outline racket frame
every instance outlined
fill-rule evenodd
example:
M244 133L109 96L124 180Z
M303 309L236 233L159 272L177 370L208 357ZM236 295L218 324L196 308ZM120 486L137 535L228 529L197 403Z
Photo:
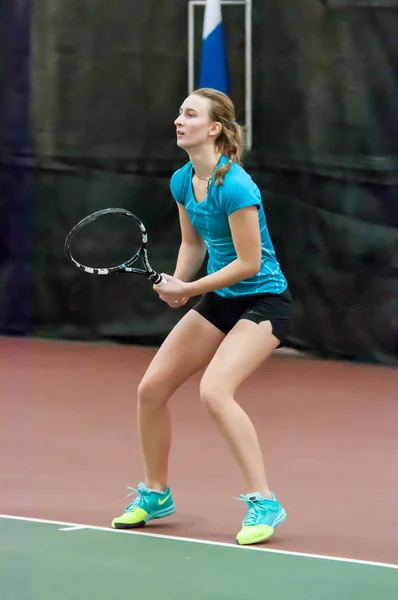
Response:
M148 236L145 226L137 216L128 210L121 208L107 208L95 212L85 217L74 226L68 234L65 240L64 247L65 252L68 258L75 267L89 274L98 275L109 275L117 273L131 273L144 276L154 284L166 285L167 281L151 267L148 258L148 252L147 248ZM126 262L117 266L106 268L91 267L80 263L73 257L70 248L70 243L75 233L81 230L89 223L106 214L122 214L134 220L141 230L142 240L141 245L137 252ZM131 266L141 257L146 269L140 269Z

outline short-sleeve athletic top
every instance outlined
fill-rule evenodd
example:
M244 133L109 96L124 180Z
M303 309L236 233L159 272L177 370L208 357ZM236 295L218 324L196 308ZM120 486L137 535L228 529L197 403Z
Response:
M224 297L235 297L245 295L253 295L267 293L282 293L287 287L287 282L278 263L268 229L260 191L248 173L238 163L232 163L229 171L225 176L221 185L216 185L213 177L210 183L208 195L202 202L198 203L195 199L192 186L193 168L192 162L188 162L173 174L170 183L171 192L175 201L183 205L194 228L199 232L205 243L208 252L207 273L211 274L230 264L237 256L234 246L228 218L234 211L253 205L257 206L261 237L262 251L261 266L259 272L253 276L230 286L214 291ZM222 154L220 166L228 162L228 158Z

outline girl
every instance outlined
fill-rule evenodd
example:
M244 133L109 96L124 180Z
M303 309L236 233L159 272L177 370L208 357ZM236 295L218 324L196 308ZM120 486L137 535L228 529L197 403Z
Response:
M193 92L183 103L175 123L178 146L187 152L190 161L172 175L170 187L178 208L182 239L174 275L163 274L168 285L154 287L160 298L173 308L183 306L191 296L201 296L198 302L176 325L157 352L138 388L138 426L144 461L145 482L132 492L138 495L121 516L112 521L113 528L136 528L153 519L165 517L175 512L175 505L168 483L168 462L171 440L170 418L167 402L178 387L199 370L206 367L200 386L200 397L228 445L242 473L246 486L245 494L239 497L247 503L247 515L236 538L239 544L253 544L268 539L276 526L286 519L285 511L269 488L258 439L251 420L234 399L236 390L284 341L288 332L291 318L291 299L286 280L279 266L269 234L259 189L240 163L243 147L242 128L236 123L234 106L229 97L218 91L205 88ZM207 276L194 279L208 253Z

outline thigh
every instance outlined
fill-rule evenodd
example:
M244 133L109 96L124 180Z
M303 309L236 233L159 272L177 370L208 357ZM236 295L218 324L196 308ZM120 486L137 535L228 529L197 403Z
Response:
M226 336L215 353L204 374L201 385L203 389L216 389L227 394L233 394L242 382L265 361L279 345L279 340L274 336L270 321L263 321L258 324L248 320L240 320Z
M207 365L214 355L225 335L202 316L191 309L176 325L160 347L144 375L142 383L152 381L163 385L170 391L175 390L187 380L193 374Z

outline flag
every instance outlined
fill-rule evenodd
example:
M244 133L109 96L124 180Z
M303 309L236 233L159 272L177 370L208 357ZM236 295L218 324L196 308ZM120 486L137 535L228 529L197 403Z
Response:
M207 0L205 7L202 46L200 77L200 87L211 87L227 94L229 93L229 87L227 63L225 49L220 0Z

